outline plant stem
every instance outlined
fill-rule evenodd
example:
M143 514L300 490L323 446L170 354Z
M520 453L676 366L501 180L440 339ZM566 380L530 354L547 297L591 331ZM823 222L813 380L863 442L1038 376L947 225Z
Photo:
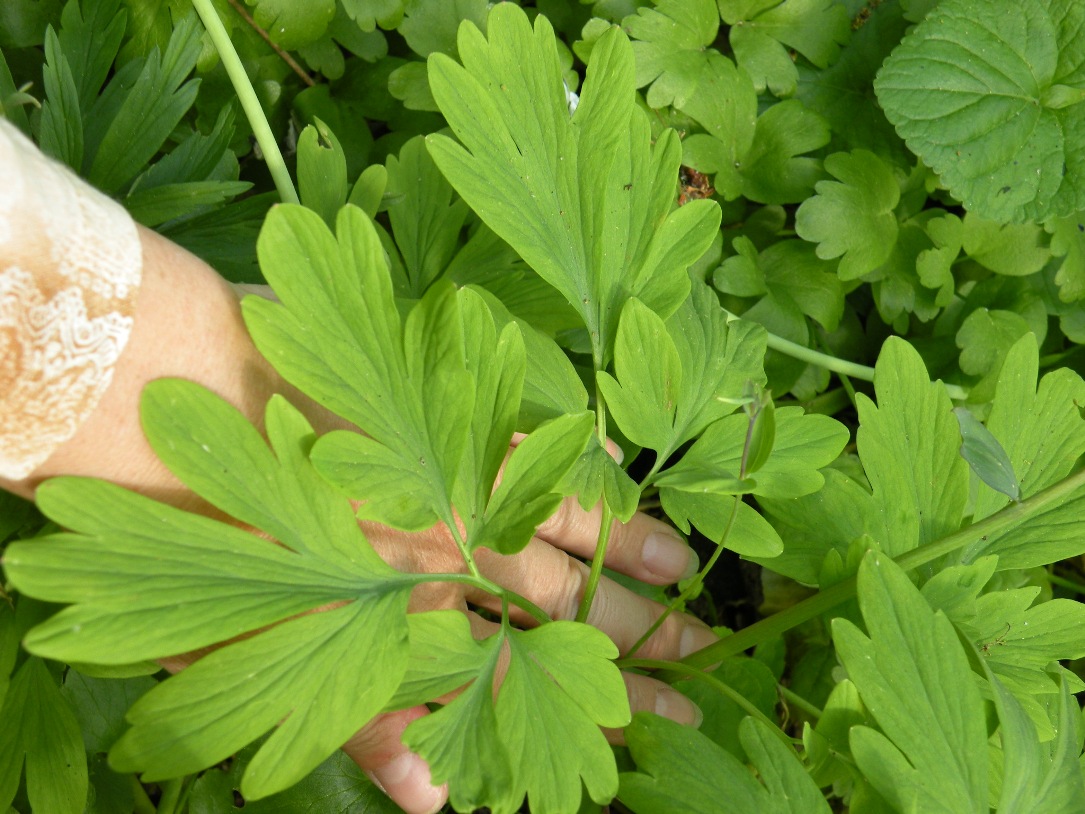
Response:
M603 497L599 532L590 571L576 616L576 622L586 622L601 576L613 521L613 513L604 493ZM598 442L605 447L606 441L606 406L604 396L596 381L596 431Z
M277 142L242 63L229 37L210 0L193 0L194 5L221 59L259 145L282 201L286 203L300 203Z
M1085 595L1085 584L1059 576L1055 574L1049 573L1048 578L1052 584L1065 588L1074 592L1079 595Z
M129 775L131 789L133 794L133 810L134 814L156 814L156 809L154 804L148 796L137 775Z
M791 705L801 710L814 719L820 719L823 713L823 711L810 702L795 693L787 687L778 683L777 688L780 695L784 699Z
M429 582L452 582L470 585L498 597L503 601L516 606L520 608L541 624L552 621L549 615L538 606L518 593L502 587L483 576L476 576L469 574L450 574L434 574L416 575L418 584Z
M906 572L929 563L972 543L986 541L988 537L1009 531L1041 512L1062 505L1085 485L1084 470L1019 503L1012 503L999 512L955 533L899 556L896 561ZM775 615L759 621L683 659L683 663L696 667L705 667L742 652L761 643L777 638L787 631L832 609L855 595L856 579L852 577L824 590Z
M162 792L157 809L157 814L173 814L177 809L177 804L184 784L185 778L175 778L161 783Z
M865 381L874 381L874 368L838 358L798 344L768 332L768 347L812 365L825 368L833 372ZM964 401L968 396L968 391L957 385L943 383L951 399ZM728 322L740 319L740 317L726 310Z
M628 651L628 656L633 656L656 631L662 625L666 618L699 589L706 575L714 566L725 548L725 543L731 531L737 517L738 507L741 497L736 495L734 505L720 541L717 542L715 550L707 562L681 593L665 609Z

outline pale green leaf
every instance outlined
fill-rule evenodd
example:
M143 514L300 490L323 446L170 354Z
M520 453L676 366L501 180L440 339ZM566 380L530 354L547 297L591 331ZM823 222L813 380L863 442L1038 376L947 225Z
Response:
M784 0L780 2L733 2L729 0L718 0L722 18L731 25L732 45L736 31L751 31L777 41L782 52L785 47L799 52L819 68L825 68L838 57L841 45L847 43L851 34L850 20L844 6L832 0Z
M1043 376L1037 389L1038 351L1034 337L1026 335L1010 349L999 375L998 384L987 427L1003 446L1020 481L1022 497L1027 498L1068 476L1080 455L1085 454L1085 435L1082 431L1083 420L1078 405L1085 404L1085 385L1080 376L1068 369L1060 369ZM977 520L989 516L1007 504L1007 498L994 492L981 491L976 497L973 516Z
M508 555L519 551L529 542L536 528L556 510L564 496L564 490L560 489L567 473L583 452L594 427L594 413L586 412L560 417L542 425L520 442L508 460L500 483L486 505L484 514L475 522L467 520L470 547L485 546Z
M817 195L802 203L796 215L796 232L804 239L818 244L817 255L825 259L840 257L839 272L841 280L853 280L871 272L887 260L897 237L898 225L894 210L900 199L900 187L891 167L869 151L857 150L850 153L836 153L825 159L825 167L838 181L821 181L816 184ZM848 224L848 228L841 228L841 224Z
M485 32L486 28L487 8L486 0L405 0L403 20L396 27L411 49L422 58L438 52L453 56L457 55L457 31L462 21L469 21Z
M833 621L833 635L838 654L881 732L862 726L851 729L851 749L859 766L871 783L897 810L953 813L987 813L987 736L983 704L964 650L951 625L942 614L933 612L902 570L884 555L872 553L865 556L858 575L858 598L869 636L841 617Z
M1080 87L1082 77L1075 72L1081 60L1080 28L1084 13L1079 4L1041 0L943 0L895 50L878 75L874 85L880 103L911 149L942 178L952 194L977 214L1002 223L1041 220L1049 215L1066 216L1085 207L1085 148L1066 136L1079 131L1085 118L1085 105L1056 103L1052 93L1061 83Z
M1058 708L1057 738L1051 743L1040 743L1034 727L1018 701L988 672L994 692L994 698L1000 722L1003 759L1002 791L998 804L998 814L1014 814L1037 811L1050 812L1054 814L1072 814L1085 807L1085 790L1078 760L1079 746L1078 728L1075 719L1080 719L1078 708L1064 680L1061 685Z
M667 487L659 489L662 506L667 515L679 528L688 534L691 524L709 539L748 558L760 558L768 560L779 555L784 549L780 536L766 520L751 506L733 497L714 493L694 492Z
M462 612L449 610L414 613L407 616L410 645L410 656L404 676L395 694L386 706L390 710L403 709L425 703L462 687L477 676L491 653L487 644L478 641L473 637L468 617Z
M776 497L797 497L814 492L822 486L824 479L818 470L832 462L847 443L849 435L845 426L826 416L804 414L802 407L781 407L776 412L776 435L772 453L753 479L755 483L747 490L759 496ZM660 487L680 484L682 475L698 475L708 477L725 473L731 476L740 476L750 417L743 413L727 417L711 425L677 463L663 472L655 481Z
M1024 276L1033 274L1041 270L1051 258L1052 252L1046 244L1046 239L1042 228L1035 224L1000 224L968 213L963 220L962 247L966 254L981 265L997 273L1013 276Z
M565 491L575 494L581 507L588 512L601 500L605 500L619 522L627 522L637 510L641 492L637 484L597 440L589 440L587 448L567 474L568 481Z
M667 449L671 439L678 397L683 381L682 360L662 318L634 297L624 306L615 342L614 362L617 379L604 372L597 373L598 385L609 409L625 436L639 446L659 450Z
M509 243L540 276L560 291L585 322L598 363L608 360L621 304L633 295L665 318L679 306L690 288L686 270L707 248L719 224L719 209L710 202L695 202L671 213L680 155L677 135L668 131L653 145L647 116L635 105L633 55L628 41L618 29L610 29L595 45L576 115L569 116L552 29L541 15L532 30L524 13L512 4L500 4L489 13L489 42L469 23L460 28L459 49L465 68L440 54L430 56L430 80L436 99L463 147L438 134L427 139L432 156L450 182L489 227Z
M891 338L883 347L876 366L875 383L877 405L861 394L856 397L860 421L856 444L879 511L879 528L871 532L888 556L895 556L959 530L968 495L968 471L966 462L959 456L960 434L949 397L941 383L932 383L917 352L905 341Z
M1052 256L1063 259L1054 280L1059 288L1059 299L1064 302L1075 302L1085 298L1085 216L1080 212L1069 217L1045 221L1045 229L1051 233L1050 248Z

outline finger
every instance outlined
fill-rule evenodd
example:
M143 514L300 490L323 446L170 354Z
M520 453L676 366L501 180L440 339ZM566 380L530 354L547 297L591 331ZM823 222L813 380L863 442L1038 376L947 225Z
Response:
M575 619L589 571L587 566L547 543L535 538L522 551L514 555L500 555L482 548L475 554L480 567L489 578L532 601L555 619ZM624 655L664 611L664 607L621 586L604 576L600 581L587 622L606 633ZM638 652L643 658L678 659L715 642L717 638L705 624L685 614L672 613ZM488 594L473 590L468 592L468 601L496 611L500 609L500 600ZM509 612L518 624L532 624L530 617L514 607Z
M696 554L670 525L639 512L626 523L614 522L604 560L607 567L650 584L669 584L694 576L699 566ZM602 515L601 504L586 512L581 507L574 496L563 501L556 512L537 530L536 536L556 547L579 556L589 558L593 556L597 545Z
M632 714L642 711L652 712L681 724L698 728L703 720L703 715L699 707L688 698L667 684L647 676L623 673L622 677L626 685ZM616 745L625 745L624 729L602 728L609 743Z
M381 715L356 734L341 748L369 776L371 780L408 814L434 814L442 808L448 796L447 786L436 787L432 784L429 766L422 758L409 751L402 741L403 730L413 721L429 713L425 705Z

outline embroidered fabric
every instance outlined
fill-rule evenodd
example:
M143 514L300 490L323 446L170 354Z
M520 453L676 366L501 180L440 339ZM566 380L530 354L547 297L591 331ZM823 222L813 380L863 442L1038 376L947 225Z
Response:
M67 168L45 157L13 126L0 117L0 477L24 479L77 431L96 406L112 380L114 367L129 338L142 271L142 254L136 225L123 208L76 177Z

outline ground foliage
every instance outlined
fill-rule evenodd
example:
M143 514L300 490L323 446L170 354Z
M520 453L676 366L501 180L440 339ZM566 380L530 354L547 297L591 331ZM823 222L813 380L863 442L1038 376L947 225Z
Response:
M483 0L213 0L254 90L236 90L189 0L9 0L0 7L0 111L61 161L235 281L270 282L280 300L247 299L244 314L257 345L291 382L366 431L317 436L285 400L268 403L265 438L228 405L186 381L159 381L145 391L142 419L154 449L183 482L223 511L281 541L282 547L100 482L58 478L40 488L37 507L0 495L4 580L0 609L0 811L205 812L285 812L389 811L394 809L335 748L374 715L466 690L405 733L449 788L454 810L531 811L736 812L1085 811L1077 660L1085 657L1083 440L1085 295L1085 7L1074 0L546 0L490 6ZM706 567L668 600L675 609L719 607L709 572L724 549L762 566L766 618L680 663L642 662L580 622L556 621L477 575L409 575L392 570L369 548L356 517L410 530L449 524L468 565L479 546L513 554L565 495L624 521L641 505L710 545ZM498 634L478 643L456 613L405 614L408 592L421 581L454 578L499 594L506 608ZM619 667L672 679L706 714L699 732L628 708ZM167 680L153 660L254 632ZM278 151L251 138L264 122L285 152L299 195L262 161ZM521 630L507 618L511 602L546 624ZM626 726L627 748L611 749L598 728ZM513 431L526 433L494 488ZM504 684L491 690L500 653L510 656ZM250 122L238 101L247 92L263 111ZM606 434L622 443L624 464L603 451Z

